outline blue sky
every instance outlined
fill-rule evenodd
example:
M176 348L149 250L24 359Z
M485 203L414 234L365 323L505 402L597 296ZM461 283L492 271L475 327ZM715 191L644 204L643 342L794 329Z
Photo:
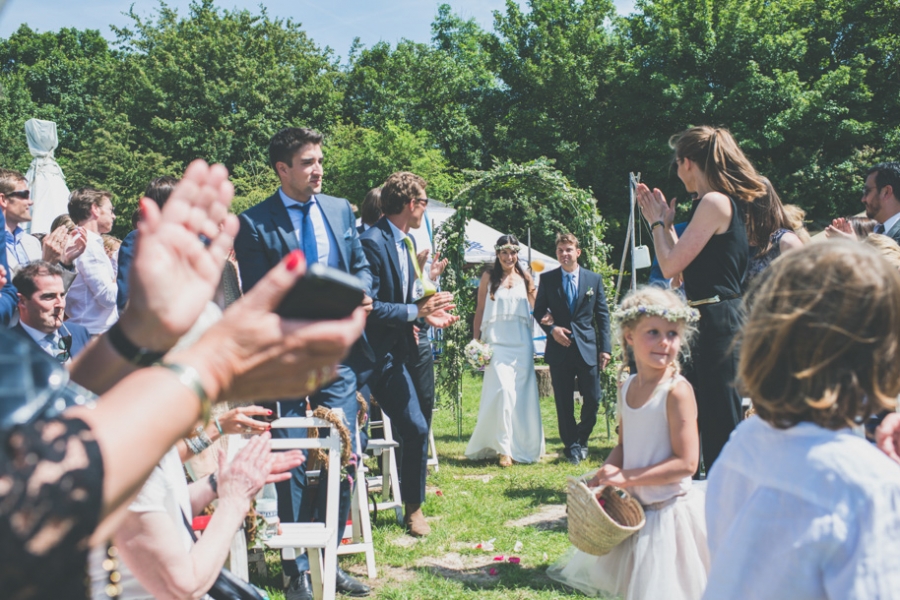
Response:
M441 2L437 0L333 0L329 1L295 0L216 0L224 8L245 8L255 13L263 3L272 17L291 18L299 22L317 44L331 47L337 55L345 58L354 37L359 37L365 46L370 46L381 40L395 43L402 38L425 43L430 40L430 25ZM104 36L111 38L109 24L125 26L130 22L123 14L132 4L139 15L152 15L158 4L158 0L5 0L0 0L0 37L7 37L23 23L40 32L57 30L63 27L100 30ZM474 18L486 29L492 29L492 11L504 9L505 0L445 0L459 14L466 18ZM634 0L613 0L620 13L626 14L633 9ZM185 14L190 0L168 0L167 5ZM526 0L518 0L521 5L527 5Z

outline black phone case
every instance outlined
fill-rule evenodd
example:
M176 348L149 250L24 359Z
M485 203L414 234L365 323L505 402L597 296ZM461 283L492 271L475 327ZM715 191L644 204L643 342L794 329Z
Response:
M276 311L281 316L293 319L318 320L339 319L346 318L361 304L365 294L362 284L357 277L320 264L314 264L309 267L306 274L298 280L282 301Z

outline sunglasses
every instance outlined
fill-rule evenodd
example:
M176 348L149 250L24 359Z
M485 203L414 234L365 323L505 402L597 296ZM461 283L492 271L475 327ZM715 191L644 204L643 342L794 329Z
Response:
M59 337L58 345L58 349L62 351L54 356L60 363L64 363L71 358L72 335L63 335Z
M9 192L3 195L9 197L13 197L21 199L26 200L30 199L30 190L20 190Z

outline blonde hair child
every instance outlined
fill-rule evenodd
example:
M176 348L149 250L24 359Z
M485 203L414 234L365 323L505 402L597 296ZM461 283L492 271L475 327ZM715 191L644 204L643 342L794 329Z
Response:
M550 577L590 595L613 594L629 599L664 598L668 600L699 600L705 587L709 565L704 518L704 493L692 485L692 476L697 468L700 453L696 403L692 387L680 374L679 356L693 330L699 314L674 292L655 287L643 287L629 294L613 314L623 351L632 357L638 369L623 384L619 393L619 440L604 464L588 482L589 487L612 485L626 489L645 506L646 526L605 555L598 557L573 549L547 571Z

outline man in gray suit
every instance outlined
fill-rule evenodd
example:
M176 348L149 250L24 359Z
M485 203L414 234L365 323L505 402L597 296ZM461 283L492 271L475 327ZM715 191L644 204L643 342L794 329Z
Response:
M308 264L319 262L359 277L366 291L371 289L371 276L368 262L359 241L353 211L347 200L321 194L323 171L322 134L311 129L287 128L275 134L269 143L269 161L281 183L280 188L270 197L240 215L240 229L234 244L244 293L264 277L266 272L295 250L302 250ZM338 367L337 378L309 398L312 409L320 406L343 409L351 440L355 439L357 406L356 391L361 383L357 375L374 366L374 356L366 340L362 338L354 347L345 363ZM307 482L304 465L293 470L291 480L277 484L279 515L282 522L324 521L324 492L313 498L305 493ZM284 596L288 600L312 600L307 554L301 554L296 560L282 560L282 567L291 580ZM345 595L364 596L369 594L369 588L337 568L337 589ZM338 541L349 512L350 488L346 480L341 483ZM281 416L306 416L306 403L304 399L280 402ZM272 437L292 437L300 434L297 430L275 429ZM371 300L367 295L364 304L371 306Z
M892 238L895 242L900 243L900 162L885 162L874 165L868 170L861 202L865 205L866 216L879 222L873 233L884 234Z

